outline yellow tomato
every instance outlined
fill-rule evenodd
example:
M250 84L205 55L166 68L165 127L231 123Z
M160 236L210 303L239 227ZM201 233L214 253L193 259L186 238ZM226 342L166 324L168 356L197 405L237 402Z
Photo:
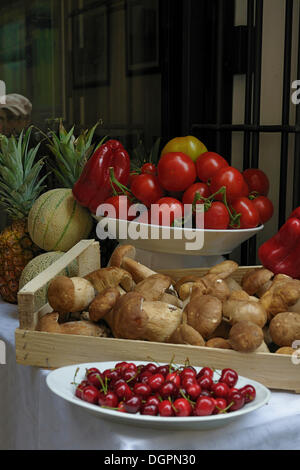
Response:
M189 156L193 161L197 160L199 156L207 152L208 150L204 144L200 140L193 136L187 136L183 137L177 137L169 141L163 149L161 156L162 156L168 153L179 152L183 153Z

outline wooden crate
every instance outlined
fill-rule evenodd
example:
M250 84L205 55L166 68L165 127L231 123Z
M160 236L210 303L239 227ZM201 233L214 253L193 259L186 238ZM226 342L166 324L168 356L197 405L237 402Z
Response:
M100 268L100 248L99 243L92 240L84 240L77 245L23 288L18 294L19 328L15 331L16 349L16 359L19 364L33 366L41 368L52 369L68 365L89 362L131 360L150 361L167 363L171 360L178 364L183 363L188 359L195 366L207 366L218 369L232 367L240 374L260 382L271 389L294 391L300 394L300 369L292 361L291 356L279 355L268 353L253 353L247 354L234 351L184 345L176 345L143 341L122 340L111 338L101 338L48 333L35 331L39 317L51 310L48 304L41 309L37 311L35 307L35 295L38 290L52 279L74 259L78 259L79 275L84 276L90 272ZM188 270L167 270L162 272L169 274L175 280L190 274L203 275L208 271L204 268ZM254 267L240 267L233 277L239 282L245 272Z

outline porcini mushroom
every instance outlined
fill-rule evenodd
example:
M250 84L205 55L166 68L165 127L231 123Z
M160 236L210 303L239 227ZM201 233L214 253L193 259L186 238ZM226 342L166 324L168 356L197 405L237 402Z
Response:
M108 337L108 329L100 326L90 321L74 321L63 323L59 323L60 314L56 312L46 314L39 319L37 327L37 331L52 333L68 334L75 335L89 336L102 337Z
M241 285L244 291L246 291L249 295L253 296L260 292L261 294L263 287L268 287L270 282L274 275L271 271L263 267L262 268L258 268L251 270L244 275L242 279Z
M205 346L205 341L199 332L195 330L192 326L183 323L177 328L171 336L171 337L167 339L166 343L179 344L184 344L196 346Z
M172 289L173 281L170 277L163 274L155 274L148 277L144 280L139 283L135 286L134 291L139 293L143 296L145 300L150 301L160 301L178 306L180 308L182 307L182 303L178 297L176 291Z
M112 309L115 305L120 296L120 291L116 288L108 288L97 295L90 305L88 309L89 319L94 322L97 322L105 317Z
M136 251L134 247L130 245L119 245L114 251L109 261L109 267L117 267L122 268L129 272L132 276L133 280L138 283L150 276L157 273L135 260L136 255Z
M119 298L111 312L105 319L111 328L113 333L116 338L139 340L146 340L156 342L165 342L173 333L181 323L182 319L182 310L174 306L158 301L146 301L140 293L136 292L130 292Z
M243 291L238 291L233 293L232 293L229 299L223 302L223 318L227 321L232 325L238 322L243 321L250 321L256 324L262 328L266 325L267 321L267 313L265 309L258 299L253 298Z
M188 325L192 326L195 330L199 332L204 339L206 339L211 336L220 324L222 320L222 302L217 298L210 295L201 295L192 295L190 302L186 306L184 310L184 320Z
M260 301L263 306L267 312L269 320L270 320L276 315L282 312L286 312L297 303L300 298L300 280L294 279L284 276L275 276L274 280L271 286L264 294L261 298Z
M108 288L120 288L120 293L123 293L122 289L128 292L132 290L135 286L134 282L130 273L123 269L118 267L108 267L99 269L89 274L85 277L94 287L97 292L100 293Z
M226 260L216 265L209 269L208 273L211 274L215 275L220 279L225 279L231 276L238 268L238 263L235 262L230 260Z
M69 278L65 276L58 276L49 283L47 294L49 304L54 311L62 314L79 312L86 309L95 297L95 291L93 285L86 279L79 277L75 277Z

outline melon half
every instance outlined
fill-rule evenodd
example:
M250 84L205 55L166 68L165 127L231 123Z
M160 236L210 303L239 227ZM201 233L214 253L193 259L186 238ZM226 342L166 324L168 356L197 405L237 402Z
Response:
M93 225L93 220L89 211L78 204L73 195L71 189L60 188L52 190L46 192L39 197L31 208L28 218L28 230L32 241L44 251L59 251L66 252L83 239L87 239L91 232Z

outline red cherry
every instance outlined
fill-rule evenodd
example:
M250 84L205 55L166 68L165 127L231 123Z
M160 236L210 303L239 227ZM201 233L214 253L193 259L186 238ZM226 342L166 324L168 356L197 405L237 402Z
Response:
M82 399L87 402L93 404L98 404L98 400L99 392L97 388L91 385L89 385L85 387L82 392Z
M134 384L133 391L136 395L140 396L144 399L148 397L149 397L152 392L152 391L149 385L145 383L137 382Z
M245 402L245 399L241 393L237 391L235 391L230 393L227 399L228 407L229 405L229 410L230 412L239 410L240 409L244 406Z
M163 365L158 367L156 372L162 374L165 378L168 375L169 371L169 366L167 365Z
M153 374L157 373L157 371L158 367L154 364L150 363L146 365L144 370L147 371L151 372Z
M140 373L138 377L138 381L143 383L147 383L150 377L154 376L153 375L150 371L144 371Z
M196 400L200 395L202 391L201 387L198 383L194 383L189 385L188 386L186 389L187 394L189 395L192 400Z
M146 415L155 416L158 414L158 406L153 404L146 404L142 406L140 412L142 415Z
M197 373L194 368L188 367L187 367L180 372L180 376L181 380L182 380L187 377L193 378L196 379Z
M170 417L175 415L175 413L172 404L169 400L165 400L161 402L160 402L158 406L158 412L160 416L166 417Z
M173 405L175 413L176 416L181 417L186 417L191 415L192 413L192 407L190 403L187 399L183 398L179 398L174 401Z
M197 378L201 378L203 376L207 376L211 378L211 380L212 378L213 380L214 372L211 368L207 367L203 367L199 372L197 375Z
M183 377L183 379L181 379L181 386L186 389L187 389L188 386L197 383L196 377L185 376L187 377Z
M216 398L215 401L215 408L213 412L213 414L220 414L225 413L226 407L227 409L227 401L223 398Z
M118 411L123 412L127 413L126 412L126 410L124 406L124 402L122 400L120 403L119 401L118 407L117 405Z
M203 377L198 378L197 383L201 386L202 390L210 390L212 385L213 385L213 380L210 376L206 375L202 376Z
M231 388L235 387L236 384L238 380L238 375L236 371L232 369L228 368L227 369L223 369L221 373L221 377L220 377L219 381L225 383Z
M214 383L211 387L211 391L213 394L215 398L227 398L230 391L230 390L227 384L226 383L218 382L219 383Z
M137 379L137 374L136 370L131 369L127 368L122 375L123 379L128 383L129 381L132 385Z
M75 392L75 396L78 398L83 399L82 393L84 388L89 385L88 381L87 380L83 380L76 388Z
M160 399L156 396L152 395L154 396L151 396L146 399L146 403L144 404L149 405L154 405L158 407L159 403L160 403Z
M245 400L245 404L246 404L256 399L256 388L249 384L246 385L240 389L239 390L240 394L241 393Z
M164 376L161 374L155 374L150 377L149 378L147 383L153 391L156 391L160 389L165 380Z
M199 416L210 416L213 412L215 408L216 404L215 400L211 397L202 397L200 396L196 402L196 404L194 408L194 415Z
M97 368L93 368L95 367L91 368L90 368L86 370L86 377L88 378L89 375L93 373L96 373L101 374L100 370Z
M125 400L124 405L125 410L129 413L134 414L136 414L140 409L142 404L142 400L140 396L134 395L133 396Z
M197 401L194 408L194 415L199 416L207 416L212 415L213 412L215 408L215 400L211 397L206 397L200 396Z
M101 373L93 372L88 375L88 379L87 380L89 385L92 385L99 389L103 386L103 378Z
M108 393L101 392L99 393L98 400L98 404L101 406L112 408L116 408L118 406L119 402L118 396L117 396L115 392L111 391L106 392Z
M165 399L170 398L168 397L174 398L178 393L178 389L174 382L168 381L167 381L163 383L159 390L159 393L162 398Z
M129 398L134 394L127 383L120 383L119 385L115 387L115 392L117 395L119 399L125 400Z
M169 381L174 382L177 387L180 388L181 384L180 376L177 371L169 373L166 377L166 381Z

